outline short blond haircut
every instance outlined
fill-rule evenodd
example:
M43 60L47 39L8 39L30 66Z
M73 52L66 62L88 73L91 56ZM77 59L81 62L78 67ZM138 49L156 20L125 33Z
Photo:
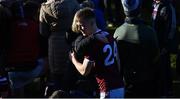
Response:
M86 7L87 8L83 8L77 11L74 17L72 25L72 31L78 33L80 33L80 29L77 23L79 20L84 20L88 21L93 20L93 22L97 22L95 21L96 19L95 14L92 8Z

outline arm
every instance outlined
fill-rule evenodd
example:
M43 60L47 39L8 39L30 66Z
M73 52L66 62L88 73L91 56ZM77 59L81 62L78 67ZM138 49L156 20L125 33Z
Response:
M71 54L70 52L70 58L72 61L72 62L81 75L85 76L89 74L92 68L95 64L95 62L93 61L88 60L90 59L84 58L83 63L81 63L75 58L74 53L73 51Z

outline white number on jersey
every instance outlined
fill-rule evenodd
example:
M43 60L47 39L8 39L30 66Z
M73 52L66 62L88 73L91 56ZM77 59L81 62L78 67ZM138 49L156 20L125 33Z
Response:
M110 65L114 64L114 62L115 58L118 64L120 60L119 59L118 50L117 49L117 45L115 41L114 42L112 46L110 44L106 44L103 49L103 52L106 53L107 53L107 55L104 61L104 65L106 66L110 66Z

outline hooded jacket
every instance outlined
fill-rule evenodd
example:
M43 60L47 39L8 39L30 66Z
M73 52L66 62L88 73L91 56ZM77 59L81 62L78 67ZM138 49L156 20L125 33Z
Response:
M65 35L67 31L68 30L72 27L71 26L73 19L74 15L79 8L79 5L77 1L75 0L50 0L45 3L42 3L40 13L40 34L47 38L48 38L48 46L49 46L48 50L48 54L50 69L51 72L55 74L63 73L63 72L65 69L66 63L68 59L68 47L69 47L65 39Z

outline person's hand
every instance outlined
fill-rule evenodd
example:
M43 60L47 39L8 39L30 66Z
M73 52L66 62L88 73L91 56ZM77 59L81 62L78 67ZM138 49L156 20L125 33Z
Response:
M74 56L74 51L70 51L69 54L69 58L72 62L72 58L73 59L75 55Z

